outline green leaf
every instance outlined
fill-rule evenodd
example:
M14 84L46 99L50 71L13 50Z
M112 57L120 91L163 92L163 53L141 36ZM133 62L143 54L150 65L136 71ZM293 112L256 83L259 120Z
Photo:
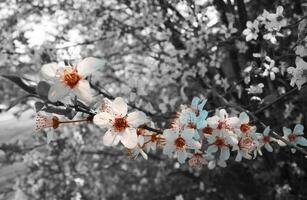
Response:
M36 94L36 90L35 87L31 86L30 86L24 82L24 80L18 76L12 75L0 75L1 76L11 81L17 85L22 89L27 92L31 94Z

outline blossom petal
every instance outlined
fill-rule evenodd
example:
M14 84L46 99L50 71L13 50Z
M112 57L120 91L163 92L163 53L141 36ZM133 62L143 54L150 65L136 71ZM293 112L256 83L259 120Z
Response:
M121 139L122 144L123 144L126 148L131 149L135 148L137 145L138 137L137 139L137 134L135 129L128 128L127 127L123 133L123 137Z
M60 100L66 96L70 92L70 88L60 81L56 81L55 84L50 87L48 94L48 98L51 102L55 102Z
M167 143L164 147L163 150L163 154L165 154L169 156L170 158L175 150L175 145Z
M207 148L206 152L210 154L214 153L218 151L218 147L215 145L211 145Z
M208 165L208 169L212 170L213 169L216 167L216 162L217 161L213 160L209 162Z
M109 127L111 125L112 115L108 114L110 113L105 112L101 112L101 113L96 114L93 119L93 123L100 126L105 127Z
M263 134L267 136L268 135L269 135L270 130L270 126L268 126L268 128L267 126L263 132Z
M214 129L217 128L218 124L219 118L218 116L212 116L214 117L209 117L207 120L207 124L212 128Z
M73 93L80 99L86 103L89 104L92 102L92 95L90 86L88 81L86 80L80 80L77 85L73 88Z
M299 124L298 124L294 127L294 131L293 132L298 135L303 135L304 127L303 125Z
M271 145L270 144L266 144L264 145L267 151L272 152L273 152L273 149Z
M193 140L192 139L195 135L195 131L196 130L187 128L185 129L184 129L182 133L182 137L187 141Z
M96 71L101 68L105 65L105 62L103 60L92 57L90 57L83 59L79 64L78 62L77 69L79 74L83 77L84 77L88 76L92 74Z
M117 97L117 99L116 97L112 103L112 109L114 113L114 114L124 116L126 116L128 108L126 103L123 98L119 97Z
M197 129L201 129L206 127L207 125L207 124L206 120L205 120L208 115L208 112L204 110L202 111L201 111L197 119L197 123L196 125Z
M163 135L167 141L174 141L178 136L178 132L174 129L166 129L163 131Z
M148 122L148 120L145 113L138 111L134 111L136 112L129 113L127 118L128 124L134 126L132 127L137 127L144 124Z
M181 150L180 152L179 150L177 154L179 163L183 164L183 162L184 164L187 158L187 152L185 150Z
M307 140L303 137L299 137L297 141L295 142L298 144L302 146L307 146Z
M220 160L228 160L230 156L230 153L229 148L225 147L222 147L220 153Z
M240 112L239 118L241 122L241 123L245 124L249 123L249 117L246 112L242 112L241 114Z
M240 162L242 161L242 154L238 151L237 155L235 159L235 161Z
M291 129L284 127L283 128L284 137L285 135L287 137L290 133L291 135L292 130L291 132Z
M53 80L55 78L57 70L60 66L58 63L51 63L43 65L40 72L43 77L48 80Z
M103 144L107 146L114 146L118 144L121 139L122 135L120 134L119 134L111 129L110 129L104 134L103 139Z

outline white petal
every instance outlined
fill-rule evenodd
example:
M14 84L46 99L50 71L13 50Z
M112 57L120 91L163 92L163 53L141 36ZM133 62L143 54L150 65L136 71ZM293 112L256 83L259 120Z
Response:
M242 154L238 151L237 155L235 159L235 161L240 162L242 161Z
M172 155L172 154L175 150L175 145L171 144L166 144L163 149L163 154L165 154L169 156L170 158Z
M185 129L184 129L182 133L182 137L187 141L193 140L192 139L195 135L195 131L196 130L187 128Z
M66 96L70 92L70 88L60 81L56 81L54 85L51 86L49 91L48 94L48 98L51 102L55 102L60 100Z
M148 122L147 118L145 113L138 111L134 111L136 112L129 113L127 118L128 124L133 126L134 127L139 127L139 126L144 124Z
M115 132L111 129L110 129L104 134L103 139L103 144L107 146L114 146L118 144L121 139L122 135L117 132Z
M124 116L126 116L128 108L126 103L123 98L119 97L117 97L117 99L116 97L112 103L112 109L114 113L114 114Z
M138 138L138 144L142 146L144 144L145 140L143 135L139 135Z
M220 118L225 119L229 118L228 117L227 111L225 109L221 109L219 112L219 114Z
M178 136L178 134L176 130L174 129L166 129L163 131L163 135L167 141L174 141Z
M219 119L221 119L217 116L212 116L214 117L209 117L207 120L207 124L212 128L214 129L217 128Z
M103 60L92 57L87 57L89 58L86 58L79 63L78 62L77 69L79 74L83 77L85 77L92 74L99 69L103 68L103 67L105 63Z
M268 125L268 128L267 126L263 132L264 135L268 136L270 131L270 127Z
M92 101L92 95L90 86L88 81L86 80L80 80L77 85L73 88L73 93L81 100L87 104L90 104Z
M239 122L240 122L239 118L235 117L230 117L232 118L228 118L228 120L227 120L229 125L232 127L238 126Z
M187 158L187 152L184 150L179 151L177 152L178 158L179 163L185 163L185 161Z
M298 135L303 135L304 127L303 125L299 124L298 124L294 127L294 131L293 132Z
M239 118L241 122L242 123L246 124L249 123L249 115L248 117L247 113L243 112L241 114L240 112Z
M307 146L307 140L303 137L299 137L297 141L295 142L298 144L302 146Z
M55 78L57 70L59 67L58 63L48 63L50 64L46 64L42 66L41 71L40 71L42 76L46 79L49 80L53 80Z
M210 154L214 153L218 151L218 147L215 145L211 145L207 148L206 152Z
M273 152L273 149L271 145L270 144L266 144L264 145L267 151L272 152Z
M208 169L212 170L213 169L216 167L216 162L217 161L213 160L209 162L208 165Z
M229 148L225 147L222 147L221 149L220 156L220 160L228 160L230 156L230 153Z
M138 137L137 139L137 134L135 129L126 128L124 132L123 133L123 137L121 139L122 144L123 144L126 148L131 149L135 148L137 145Z
M284 127L283 126L283 130L284 136L289 136L287 135L291 134L292 130L291 132L291 129Z
M101 113L95 115L93 119L94 124L104 127L109 127L112 123L111 124L112 117L109 113L105 112L101 112Z

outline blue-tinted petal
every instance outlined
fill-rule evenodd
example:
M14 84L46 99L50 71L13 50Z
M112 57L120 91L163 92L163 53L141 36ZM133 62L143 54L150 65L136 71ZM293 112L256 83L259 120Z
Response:
M303 125L299 124L298 124L294 127L294 131L293 132L298 135L303 135L304 127Z

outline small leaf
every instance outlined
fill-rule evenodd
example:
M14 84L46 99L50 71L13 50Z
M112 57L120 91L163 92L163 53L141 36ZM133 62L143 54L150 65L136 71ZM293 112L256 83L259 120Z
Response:
M0 75L1 76L13 82L21 88L27 92L31 94L36 94L36 91L34 87L33 86L29 86L29 85L25 83L23 79L17 76L13 75L2 75L4 74Z
M36 89L36 91L38 95L47 99L48 98L48 94L50 87L49 83L48 83L44 81L40 81L37 86Z

